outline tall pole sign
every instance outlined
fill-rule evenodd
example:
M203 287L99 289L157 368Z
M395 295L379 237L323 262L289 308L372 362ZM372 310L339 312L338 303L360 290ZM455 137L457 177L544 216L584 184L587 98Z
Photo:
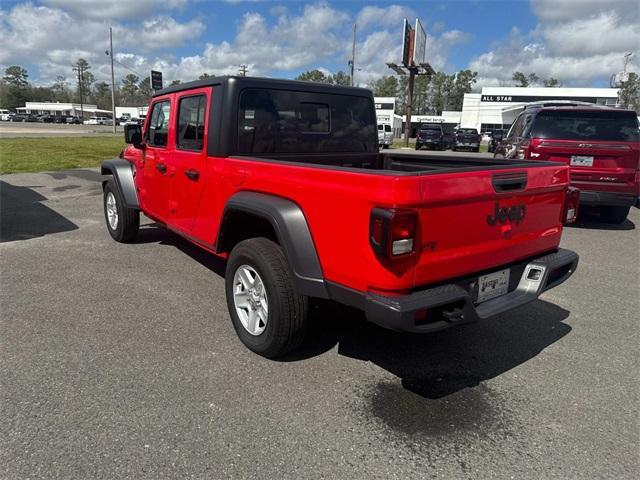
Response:
M416 19L415 28L410 25L407 19L404 19L402 53L401 65L390 63L386 64L397 73L403 75L409 74L409 78L405 105L406 113L404 145L408 148L411 129L411 122L413 93L415 81L415 75L431 75L435 73L432 67L427 63L425 63L426 39L426 34L419 19Z
M164 87L163 86L162 72L151 70L151 86L154 91L160 90Z

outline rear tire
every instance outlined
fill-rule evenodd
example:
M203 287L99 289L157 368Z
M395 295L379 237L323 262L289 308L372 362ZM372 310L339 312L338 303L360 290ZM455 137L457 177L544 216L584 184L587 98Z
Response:
M619 224L624 222L629 214L630 208L629 206L624 207L622 206L601 206L601 212L602 218L605 222L615 224Z
M104 187L103 204L106 224L110 235L115 240L122 243L128 243L135 239L139 231L140 219L139 211L132 208L126 207L124 198L114 179L112 178L105 183Z
M227 304L235 331L244 345L255 353L268 358L275 358L285 355L299 346L305 338L309 323L308 316L308 298L295 291L287 261L280 246L268 239L260 237L245 240L237 244L232 250L226 267L225 284Z

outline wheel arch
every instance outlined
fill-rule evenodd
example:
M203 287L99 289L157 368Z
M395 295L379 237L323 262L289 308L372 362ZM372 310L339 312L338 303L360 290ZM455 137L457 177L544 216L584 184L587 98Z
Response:
M229 252L240 241L258 236L265 236L279 243L285 254L296 289L306 296L328 298L322 271L315 246L304 214L300 206L290 200L278 196L255 192L243 191L235 194L230 198L225 206L216 241L216 251L220 253ZM245 222L239 222L237 218L243 218Z
M139 209L139 203L135 185L133 171L131 163L122 159L110 159L102 162L101 167L101 175L111 175L122 194L126 205L129 208ZM106 180L103 182L103 186Z

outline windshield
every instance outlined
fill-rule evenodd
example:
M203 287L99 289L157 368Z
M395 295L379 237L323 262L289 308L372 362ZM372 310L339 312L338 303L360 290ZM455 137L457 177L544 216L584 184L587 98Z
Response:
M431 125L433 126L421 126L420 130L425 131L440 131L441 129L441 127L436 125Z
M542 111L536 117L531 130L531 137L539 138L577 140L630 141L635 142L640 141L638 130L638 121L634 112L618 111Z

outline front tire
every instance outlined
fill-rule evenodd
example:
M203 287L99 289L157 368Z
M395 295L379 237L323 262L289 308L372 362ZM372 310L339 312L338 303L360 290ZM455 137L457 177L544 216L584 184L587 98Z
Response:
M605 222L613 224L620 224L624 222L629 214L630 208L629 206L601 206L601 212L602 218Z
M225 281L226 296L228 308L235 331L244 345L255 353L268 358L274 358L282 356L297 348L304 340L308 327L308 298L295 290L286 258L280 246L268 239L260 237L245 240L237 244L231 252L226 268Z
M103 202L106 225L110 235L115 240L122 243L130 242L136 238L139 230L140 218L138 210L126 207L124 198L113 177L105 183L103 193Z

